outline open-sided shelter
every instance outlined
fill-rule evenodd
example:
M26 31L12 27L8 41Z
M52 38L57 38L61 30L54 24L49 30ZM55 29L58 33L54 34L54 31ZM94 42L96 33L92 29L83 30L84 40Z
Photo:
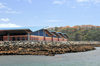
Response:
M53 33L54 41L59 41L60 36L58 35L59 34L54 31L51 31L52 35Z
M62 39L65 37L62 35L59 34L61 33L51 32L49 31L43 27L18 27L14 28L0 28L0 41L21 41L30 40L43 41L64 41L59 39Z

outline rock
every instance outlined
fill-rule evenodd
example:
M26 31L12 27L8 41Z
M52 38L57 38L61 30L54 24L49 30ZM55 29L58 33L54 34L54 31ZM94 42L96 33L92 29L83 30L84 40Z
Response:
M97 46L100 46L100 45L96 45L95 43L95 45L87 44L67 44L63 42L64 43L60 42L52 42L54 43L50 42L38 41L7 41L9 42L5 41L7 42L0 42L0 44L3 44L1 45L0 46L0 55L41 55L50 56L54 56L56 54L61 54L75 52L82 52L96 49L93 47Z

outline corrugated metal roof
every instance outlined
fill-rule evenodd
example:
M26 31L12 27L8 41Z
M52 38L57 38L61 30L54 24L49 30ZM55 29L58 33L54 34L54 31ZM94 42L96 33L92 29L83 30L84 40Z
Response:
M51 30L48 31L51 32L55 32L57 31Z
M43 29L45 29L45 27L39 26L40 27L36 26L34 27L16 27L4 28L0 28L0 30L23 30L27 29L33 31L31 32L37 31Z
M61 32L56 32L59 33L63 33Z
M65 33L62 34L65 36L67 37L65 38L69 38L67 34Z
M67 33L62 33L65 34Z
M28 27L32 32L39 31L37 30L45 29L45 27L40 26L38 27Z
M63 37L65 37L62 32L56 32L59 34Z

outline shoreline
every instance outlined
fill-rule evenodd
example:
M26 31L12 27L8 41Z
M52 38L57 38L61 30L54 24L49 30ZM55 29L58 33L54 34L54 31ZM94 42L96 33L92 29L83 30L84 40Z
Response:
M41 55L50 56L54 56L58 54L72 53L83 52L90 51L91 50L95 50L95 47L99 47L100 45L87 45L89 44L85 45L87 44L83 45L85 44L81 45L83 44L79 45L69 45L63 44L59 45L55 44L57 45L47 45L49 44L45 45L37 44L36 45L32 44L27 44L29 45L14 45L0 46L0 54L1 56L6 55Z

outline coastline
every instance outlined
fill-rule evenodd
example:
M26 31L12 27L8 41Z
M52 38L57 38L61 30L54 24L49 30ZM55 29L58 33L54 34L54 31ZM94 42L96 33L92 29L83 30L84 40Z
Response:
M65 44L57 45L58 44L53 45L45 44L46 45L36 44L28 44L24 45L14 45L0 46L0 55L40 55L51 56L55 56L57 54L74 53L79 52L83 52L93 50L95 50L95 46L96 47L100 46L100 45L91 45L87 44L75 45L77 44L73 45L69 45Z

